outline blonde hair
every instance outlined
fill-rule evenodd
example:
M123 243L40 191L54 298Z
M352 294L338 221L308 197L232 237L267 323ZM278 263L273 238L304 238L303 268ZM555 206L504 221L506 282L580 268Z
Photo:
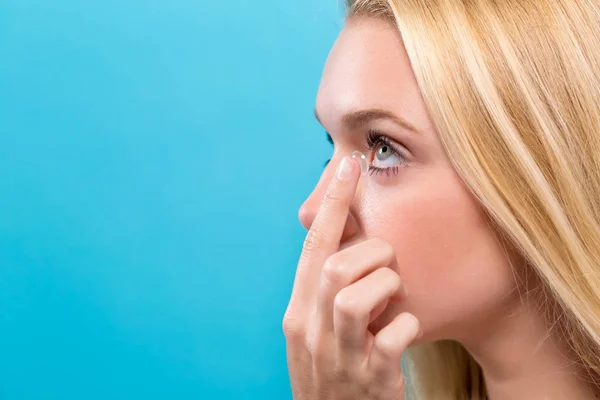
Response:
M422 94L444 146L457 171L507 243L525 259L558 310L554 321L549 321L571 347L586 379L598 384L600 373L600 4L597 0L347 0L348 17L371 16L382 18L396 25L402 37ZM439 341L413 347L407 352L410 362L408 386L423 400L460 399L480 400L487 397L482 371L477 363L459 343L452 341Z

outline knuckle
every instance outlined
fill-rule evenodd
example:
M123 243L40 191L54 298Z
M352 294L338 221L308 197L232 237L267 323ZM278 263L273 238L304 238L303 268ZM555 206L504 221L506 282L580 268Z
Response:
M306 236L303 245L303 253L307 253L312 252L318 249L322 244L324 239L324 235L320 228L315 227L311 227Z
M337 253L328 257L325 262L323 266L322 272L325 279L329 282L335 283L339 283L344 281L345 271L348 271L345 267L346 262Z
M321 331L317 328L313 328L308 330L304 337L305 345L306 349L311 355L313 359L319 361L324 359L327 355L325 337Z
M286 312L283 318L282 323L282 327L285 337L289 339L298 337L303 334L304 326L303 322L294 316L289 312Z
M363 313L360 308L360 304L354 296L349 295L347 291L342 290L335 296L334 301L334 308L337 313L344 317L360 317Z
M351 375L350 370L346 367L342 365L338 364L336 364L333 368L333 374L336 380L342 383L347 383L351 381Z
M341 202L343 198L337 191L332 189L333 188L328 188L324 194L323 203L327 204L327 205Z
M394 340L388 335L381 334L375 336L375 346L380 349L381 352L385 354L391 354L395 352L395 348L396 346Z
M367 372L367 377L362 379L359 384L359 389L361 394L361 398L370 399L380 399L387 398L386 393L388 392L392 392L390 389L390 384L383 379L377 376L370 372ZM404 393L401 391L393 391L393 393Z

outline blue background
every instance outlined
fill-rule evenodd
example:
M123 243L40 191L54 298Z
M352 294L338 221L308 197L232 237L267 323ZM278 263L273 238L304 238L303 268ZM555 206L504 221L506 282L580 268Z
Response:
M342 12L337 0L280 1L276 0L93 0L4 0L0 2L0 399L291 399L281 321L290 293L304 232L297 219L297 209L315 185L331 149L312 114L322 66L342 24Z

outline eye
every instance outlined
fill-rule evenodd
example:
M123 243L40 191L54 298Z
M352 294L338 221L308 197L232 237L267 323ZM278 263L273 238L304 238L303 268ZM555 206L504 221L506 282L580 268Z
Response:
M403 152L398 145L393 144L390 138L378 132L370 131L367 137L367 144L370 150L374 152L370 162L369 171L373 174L385 173L388 175L391 173L397 174L399 168L407 164L407 159L403 156Z
M380 143L375 147L376 151L373 160L373 166L381 168L385 168L392 167L399 164L403 163L403 158L398 154L388 145L384 143Z

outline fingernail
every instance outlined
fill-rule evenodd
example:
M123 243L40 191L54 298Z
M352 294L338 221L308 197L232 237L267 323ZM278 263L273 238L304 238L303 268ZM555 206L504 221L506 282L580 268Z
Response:
M352 175L353 167L352 162L348 157L344 157L338 167L337 172L337 178L342 181L345 181L350 179Z

